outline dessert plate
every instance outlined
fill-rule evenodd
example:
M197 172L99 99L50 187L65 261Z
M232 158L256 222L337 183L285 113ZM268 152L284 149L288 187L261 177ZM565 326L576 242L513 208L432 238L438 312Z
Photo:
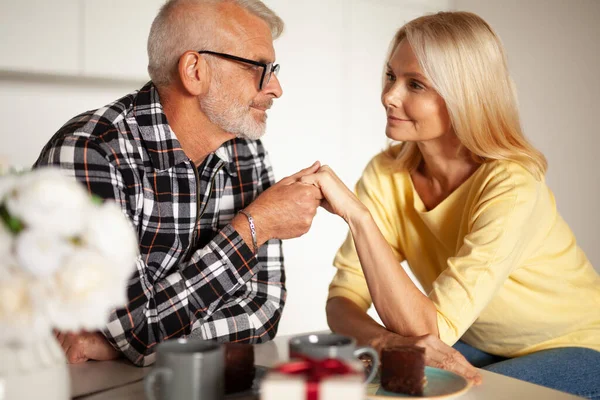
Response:
M423 396L414 396L405 394L390 392L383 389L380 384L380 375L378 374L371 383L367 385L367 399L374 399L405 398L434 399L451 399L459 396L463 394L471 387L472 383L468 381L463 377L452 372L432 367L425 367L425 375L427 379L427 384L425 387Z

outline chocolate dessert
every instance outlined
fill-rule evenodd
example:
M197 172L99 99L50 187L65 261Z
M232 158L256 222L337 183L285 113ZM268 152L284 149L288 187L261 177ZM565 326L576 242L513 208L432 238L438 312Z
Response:
M254 350L253 346L249 344L233 343L225 343L225 393L228 394L248 390L252 387L255 374L254 355Z
M381 363L381 384L384 389L391 392L408 394L413 395L423 395L424 388L426 384L425 369L425 349L414 346L397 346L383 349Z

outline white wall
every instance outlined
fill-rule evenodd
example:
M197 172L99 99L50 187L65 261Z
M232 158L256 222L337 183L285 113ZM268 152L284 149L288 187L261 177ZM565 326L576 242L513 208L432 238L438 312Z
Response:
M353 186L369 159L386 145L384 132L385 115L379 101L382 69L388 44L397 28L407 21L427 11L435 11L448 5L447 0L315 0L293 1L267 0L268 4L286 21L286 32L276 43L277 59L282 66L280 76L284 91L283 97L277 101L270 114L265 142L270 153L278 180L308 165L317 159L332 166L349 185ZM30 165L47 139L68 119L81 111L99 107L140 86L145 71L140 71L140 83L132 79L131 56L116 48L117 58L127 59L126 74L121 73L118 64L109 65L101 59L108 49L94 36L97 44L90 49L86 45L82 57L98 52L100 59L93 65L107 65L106 77L125 77L129 80L91 79L80 75L105 76L99 71L90 67L90 63L79 62L76 77L46 76L0 71L0 118L3 122L0 138L5 145L0 150L0 154L12 164ZM283 334L327 328L324 309L328 285L334 273L331 263L335 252L345 237L347 226L340 220L320 210L310 232L304 237L284 243L289 295L279 331ZM135 6L123 8L118 21L128 20L144 0L135 0ZM139 31L129 36L127 31L119 31L129 42L140 41ZM81 11L84 16L91 3L98 9L99 0L86 0ZM137 25L132 18L130 27L119 24L118 28L134 30L148 29ZM85 32L83 43L89 43L89 28L84 24L79 29ZM148 7L156 7L157 0L153 0ZM143 12L144 21L148 19L148 12ZM3 9L11 6L3 0ZM76 0L60 0L64 4Z
M501 1L455 0L453 6L459 10L475 12L487 20L500 36L507 50L510 70L517 86L523 125L526 134L547 157L549 164L547 181L555 195L559 211L575 233L577 240L596 269L600 272L600 213L598 207L600 196L600 169L597 164L600 145L600 128L596 119L600 114L600 0L505 0Z
M94 83L87 81L74 81L63 79L40 77L33 78L25 76L16 78L12 75L3 75L0 71L0 118L3 122L0 128L0 160L9 165L21 167L31 166L36 159L41 149L55 132L68 120L81 112L99 107L117 99L129 92L142 86L138 83L110 82L110 81Z
M404 23L427 11L437 11L448 3L444 1L416 2L396 0L327 0L327 12L316 12L317 7L323 4L322 0L283 2L279 0L266 0L268 4L286 21L286 32L276 43L277 57L282 66L280 76L284 91L283 97L277 101L269 118L269 132L264 140L271 155L279 179L317 160L330 165L349 186L353 187L370 158L385 147L385 113L380 101L381 78L388 45L396 30ZM310 232L303 237L285 243L286 266L288 281L288 302L280 327L280 333L288 333L327 328L324 309L328 285L335 271L331 266L335 252L346 236L347 228L344 222L320 209Z
M297 171L317 159L332 166L349 186L353 186L369 159L385 146L385 117L379 101L380 81L386 50L395 30L406 21L426 11L433 11L449 7L449 0L266 0L268 4L283 17L287 24L286 32L276 43L277 57L282 66L280 77L285 92L271 111L265 143L270 153L278 179ZM598 198L600 181L592 166L599 138L593 135L592 116L600 104L592 93L599 93L598 80L592 73L599 70L598 49L593 43L599 32L591 23L599 20L598 3L593 0L577 0L585 9L570 22L568 3L552 2L512 2L513 10L488 0L481 12L498 30L505 41L520 92L526 130L548 156L551 166L549 180L557 195L560 209L575 230L581 243L596 265L600 266L600 255L594 243L598 235L599 213L586 213ZM46 141L68 119L81 111L99 107L140 86L146 71L141 71L139 80L112 80L34 75L0 71L0 144L0 155L13 164L30 165ZM306 236L284 243L289 294L279 333L285 334L326 328L324 308L328 284L334 272L330 262L346 234L346 228L342 221L320 210L311 230ZM537 16L537 22L528 28L519 12ZM480 1L458 1L458 7L475 9ZM124 37L128 37L126 29L138 29L131 14L132 26L122 26ZM556 34L553 30L563 30L566 38Z

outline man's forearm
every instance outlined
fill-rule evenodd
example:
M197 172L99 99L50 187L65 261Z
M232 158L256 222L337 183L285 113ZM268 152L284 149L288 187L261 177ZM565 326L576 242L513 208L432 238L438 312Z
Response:
M105 333L112 345L117 348L134 364L142 366L150 364L154 358L146 359L154 353L156 344L166 339L188 335L198 320L206 319L217 310L230 300L231 296L241 288L258 273L259 268L257 259L234 229L229 225L216 234L215 238L205 246L194 253L190 261L180 266L179 270L159 280L151 281L148 273L152 270L148 265L138 265L138 275L128 290L129 303L126 308L116 310L111 316Z
M266 342L274 338L277 331L283 308L283 302L267 301L264 295L259 298L238 297L234 299L214 313L205 321L201 321L198 329L191 331L190 337L199 337L206 340L217 340L221 342L227 342L231 341L255 344ZM223 329L223 326L228 326L236 327L236 330ZM221 329L215 329L218 324ZM228 324L223 324L224 320Z
M199 321L199 326L194 326L194 330L191 335L201 337L205 339L216 339L220 341L243 341L249 343L262 343L275 337L285 302L286 296L285 280L281 240L271 240L263 245L259 250L257 256L259 267L256 274L241 288L231 295L230 299L213 311L211 315ZM237 328L234 330L222 329L223 326ZM215 329L218 324L221 329Z
M136 365L145 366L152 362L156 344L166 339L189 335L193 329L199 329L210 319L226 319L243 313L254 312L273 332L274 316L263 316L262 311L271 311L257 301L262 296L272 302L276 301L274 293L278 293L282 303L284 294L283 258L280 241L271 241L259 248L259 254L255 257L248 247L241 243L243 239L229 225L220 231L210 243L195 252L189 263L180 266L180 270L158 281L150 282L147 276L141 275L129 289L130 302L127 308L116 310L107 326L106 334L111 343ZM244 300L242 305L231 307L227 313L220 312L237 300ZM247 326L247 322L232 320L231 324L239 322L238 329ZM263 289L265 284L277 286L277 290ZM143 265L137 271L147 271L150 267ZM258 331L251 335L264 335L257 326ZM259 295L252 292L262 290Z

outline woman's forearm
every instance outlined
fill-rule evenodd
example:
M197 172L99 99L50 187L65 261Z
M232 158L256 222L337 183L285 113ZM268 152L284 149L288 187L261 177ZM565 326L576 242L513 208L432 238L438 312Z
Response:
M403 336L419 336L429 334L438 336L437 319L437 312L435 306L414 284L410 278L400 266L389 245L381 233L373 219L368 211L348 221L355 245L374 305L387 329Z
M437 321L437 312L433 303L419 291L405 272L400 266L387 242L374 221L367 207L352 193L329 167L323 165L317 173L303 176L300 182L314 185L320 188L326 200L322 204L327 210L342 217L350 226L358 254L374 304L387 329L403 336L420 336L429 334L438 336ZM335 325L338 330L344 327Z
M343 297L335 297L328 300L326 307L327 320L330 328L333 332L353 337L357 340L358 344L371 346L380 351L382 346L390 332L371 318L367 313L350 300Z

